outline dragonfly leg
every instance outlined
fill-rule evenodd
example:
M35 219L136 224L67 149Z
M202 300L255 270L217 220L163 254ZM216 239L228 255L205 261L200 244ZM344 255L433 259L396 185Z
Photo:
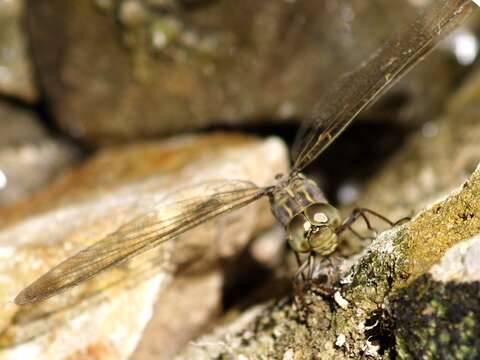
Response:
M295 256L297 260L299 266L293 279L293 286L296 293L300 293L304 291L308 287L311 282L314 270L314 255L311 253L309 253L307 259L302 261L298 253L295 252Z
M300 306L304 307L308 307L306 303L305 294L306 290L309 286L309 282L305 276L305 269L309 266L309 261L310 255L307 260L302 261L299 254L295 251L294 253L298 266L298 268L292 281L293 288L295 295L295 300Z
M332 296L334 292L334 285L338 279L338 270L340 262L340 258L335 256L330 256L325 259L320 259L312 252L305 261L301 264L293 283L294 289L298 299L301 304L305 305L306 303L305 297L307 292L311 290L315 293L325 296Z
M410 216L407 216L403 217L394 222L393 226L401 225L411 220L413 218Z
M333 296L334 292L335 285L338 281L340 277L340 266L342 263L341 257L337 255L333 254L326 259L325 264L326 274L325 272L326 280L322 285L318 284L320 290L324 295L328 295Z
M313 253L309 253L307 261L308 262L307 273L307 279L313 279L313 275L315 268L315 264L314 257Z
M370 235L369 236L365 236L356 231L351 225L349 227L348 225L348 230L353 233L356 237L363 241L366 240L373 240L374 238L374 236Z
M375 237L378 233L377 229L372 226L370 221L367 215L373 216L383 221L392 227L403 223L406 221L410 220L410 217L405 217L400 219L396 221L392 221L377 212L367 208L355 208L350 215L344 222L336 231L337 235L342 234L345 230L349 230L362 240L370 238ZM366 237L361 235L352 228L352 226L358 219L362 219L366 225L368 229L372 232L372 236L368 236Z
M296 252L294 252L298 267L298 268L294 277L295 282L296 281L300 280L304 281L305 279L304 269L308 266L308 259L302 262L302 261L299 254Z

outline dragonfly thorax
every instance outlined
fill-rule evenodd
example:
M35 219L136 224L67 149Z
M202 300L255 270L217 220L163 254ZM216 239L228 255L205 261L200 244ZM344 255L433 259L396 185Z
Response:
M299 253L315 252L324 255L328 255L334 251L338 243L338 239L336 231L341 222L340 215L337 209L328 203L323 193L314 181L310 180L301 174L297 174L286 181L281 183L274 188L270 196L271 209L274 215L285 227L289 244L293 250Z

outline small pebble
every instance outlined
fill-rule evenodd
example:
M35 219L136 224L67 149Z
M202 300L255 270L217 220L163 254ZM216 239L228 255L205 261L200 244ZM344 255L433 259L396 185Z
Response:
M282 360L293 360L294 358L294 353L293 349L288 349L284 354Z
M335 344L337 347L341 347L345 344L346 340L346 338L344 334L340 334L337 338Z
M380 345L378 344L374 344L367 340L365 350L365 355L375 357L379 355Z
M340 293L341 292L336 291L334 295L334 299L339 306L344 310L345 310L348 308L349 302L344 298L342 296Z

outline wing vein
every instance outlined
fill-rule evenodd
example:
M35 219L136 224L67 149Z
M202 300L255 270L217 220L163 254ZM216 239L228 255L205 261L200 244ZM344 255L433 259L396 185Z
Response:
M343 132L359 113L392 86L431 50L443 36L457 27L466 19L476 7L470 0L444 0L435 2L402 34L398 35L388 42L367 61L354 71L341 78L320 104L318 113L302 124L293 147L294 171L298 172L302 170L314 160Z
M205 195L183 199L164 204L136 218L109 235L60 263L19 293L14 301L18 304L25 304L38 302L79 284L127 260L174 238L200 224L220 215L246 205L265 195L265 190L247 182L227 180L216 182L224 188L228 186L233 189L229 191L214 189L204 191ZM190 190L203 190L202 183Z

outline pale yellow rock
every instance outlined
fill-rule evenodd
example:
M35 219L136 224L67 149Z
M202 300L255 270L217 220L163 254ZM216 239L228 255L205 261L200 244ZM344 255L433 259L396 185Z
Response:
M276 173L287 171L286 150L279 139L271 138L264 141L236 135L217 134L209 136L186 136L158 143L142 144L105 150L32 200L30 209L20 206L9 209L15 214L9 226L5 226L0 233L0 303L2 307L0 314L0 359L34 358L39 359L81 359L94 354L96 359L127 359L137 345L146 324L152 315L152 307L157 297L157 292L170 282L173 270L185 255L200 258L199 269L214 266L221 257L229 258L241 251L253 236L273 222L266 200L258 201L247 208L238 210L193 230L180 239L171 241L96 279L38 305L30 307L19 307L13 304L13 298L25 286L54 265L89 244L99 240L126 222L150 209L169 193L169 198L174 198L178 190L207 180L238 179L253 181L260 186L271 184ZM106 289L107 285L115 281L119 283ZM93 293L100 289L99 296Z

